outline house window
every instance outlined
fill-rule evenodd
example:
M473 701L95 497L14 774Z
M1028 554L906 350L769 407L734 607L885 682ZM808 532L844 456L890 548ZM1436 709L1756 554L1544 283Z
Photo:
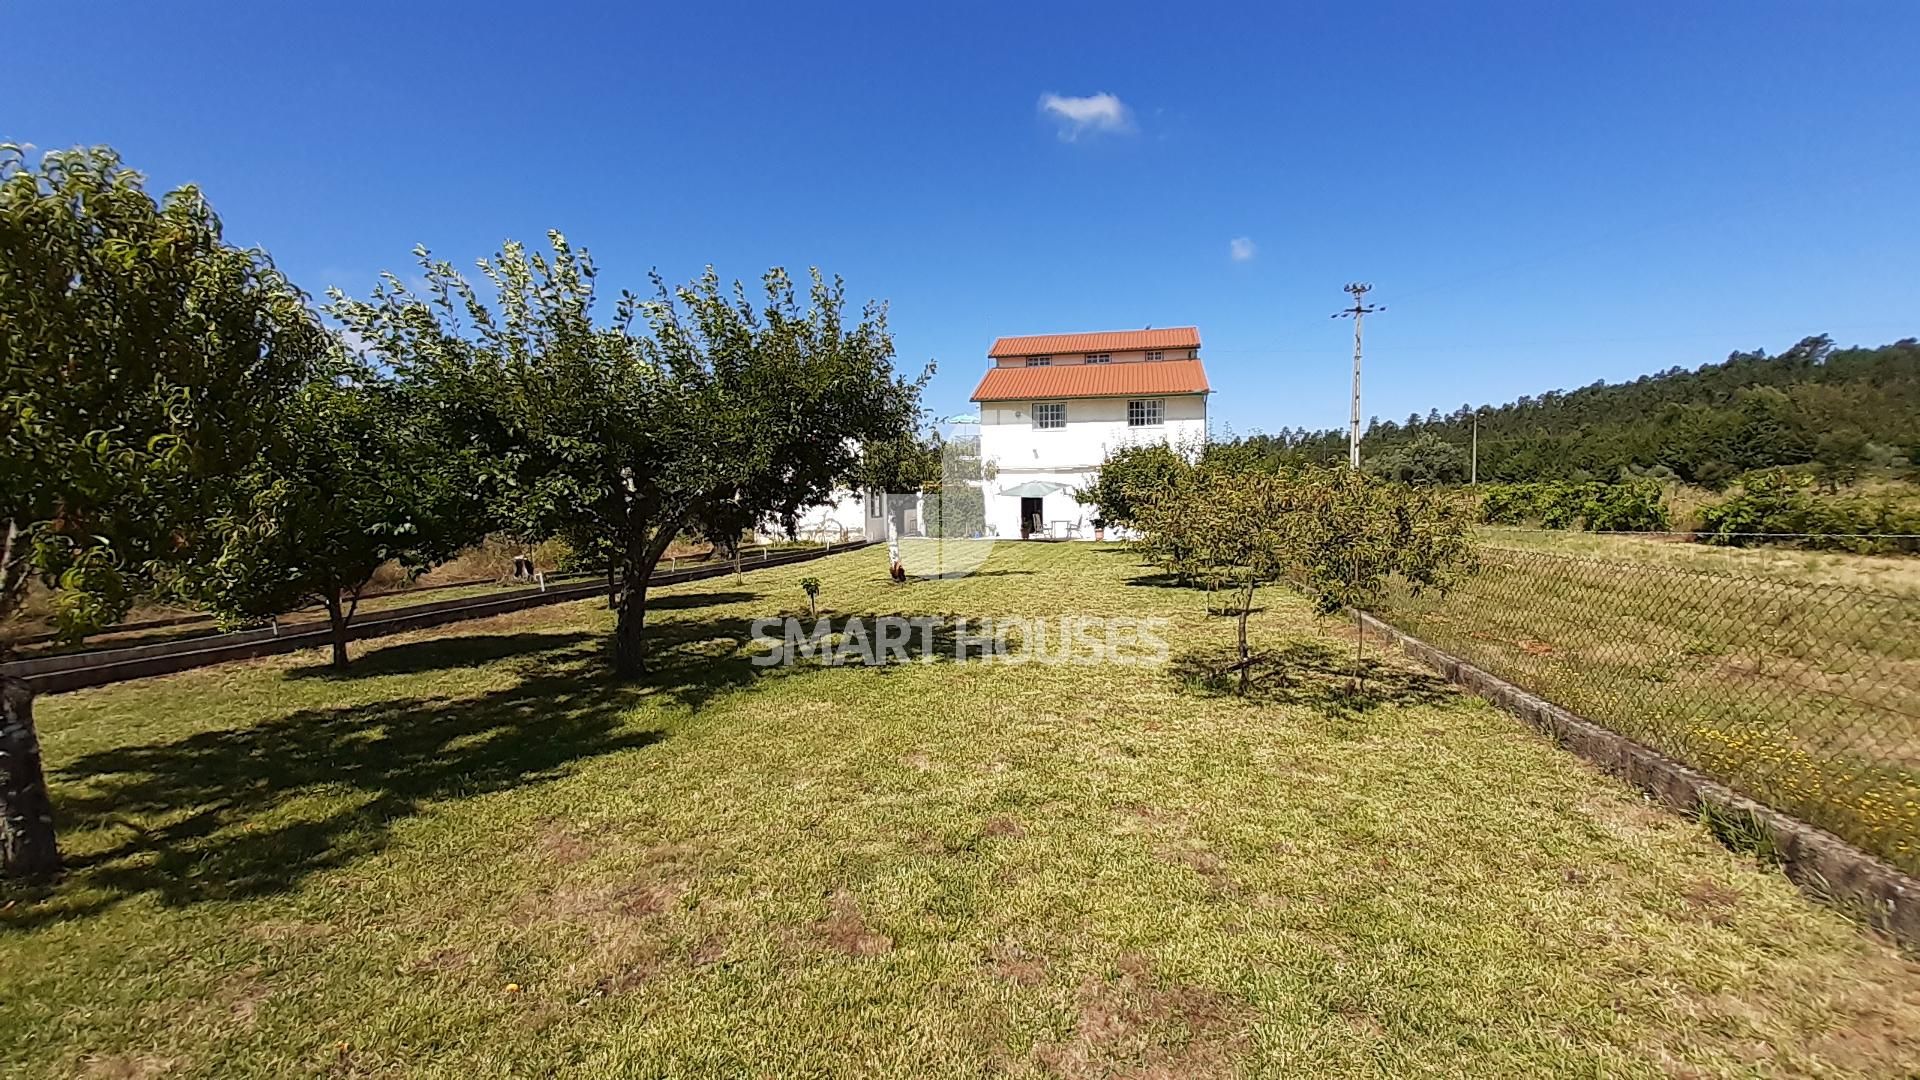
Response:
M1103 364L1111 362L1111 354L1107 353L1097 353L1095 354L1087 354L1084 359L1086 364Z
M1128 401L1128 426L1135 427L1162 426L1163 421L1163 399L1145 399Z
M1146 361L1160 361L1164 360L1164 351L1148 351L1145 355Z
M882 509L881 505L882 499L881 493L876 490L870 490L867 497L868 508L867 516L871 518L881 517Z
M1051 360L1051 356L1030 356L1025 359L1025 366L1029 367L1050 366Z
M1062 402L1038 402L1033 405L1033 426L1038 429L1060 429L1066 426L1066 404Z

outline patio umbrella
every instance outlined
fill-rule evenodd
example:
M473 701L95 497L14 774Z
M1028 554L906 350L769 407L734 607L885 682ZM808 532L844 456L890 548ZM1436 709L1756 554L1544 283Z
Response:
M1050 482L1031 481L1001 490L1000 495L1014 497L1041 497L1069 489L1068 485Z

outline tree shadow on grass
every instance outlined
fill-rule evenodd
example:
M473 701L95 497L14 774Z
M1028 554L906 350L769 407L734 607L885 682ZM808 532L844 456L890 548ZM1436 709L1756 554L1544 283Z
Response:
M348 680L390 675L415 674L438 670L483 665L514 656L537 655L581 644L593 636L585 633L519 633L436 638L378 647L355 658L347 668L339 669L325 663L300 666L288 670L286 677L292 679Z
M759 593L730 590L663 594L657 595L650 592L647 598L648 611L681 610L702 607L752 602L762 599Z
M290 669L287 677L347 680L385 675L421 673L432 670L477 666L514 656L536 654L586 641L593 635L585 634L522 633L444 637L379 647L354 659L345 670L322 662ZM710 591L648 596L648 611L680 610L753 601L759 598L757 594L737 591Z
M1230 587L1216 588L1209 593L1201 584L1166 573L1151 573L1127 579L1125 584L1131 586L1179 590L1191 592L1202 598L1203 612L1208 617L1237 617L1240 613L1237 589ZM1256 601L1248 610L1248 614L1259 614L1268 610L1266 605L1257 601L1263 593L1256 593Z
M636 686L645 694L657 696L689 709L699 709L716 695L749 686L765 678L830 667L855 667L882 674L918 665L923 652L920 631L912 630L906 643L907 661L865 665L855 662L836 664L824 658L801 659L785 664L756 664L753 657L765 649L753 649L753 620L745 618L717 618L701 620L674 620L647 628L648 671ZM851 616L822 612L835 632L843 630L849 617L861 620L871 639L878 619L940 619L928 632L928 652L935 661L953 661L958 638L950 618L923 613L859 613ZM782 624L776 621L765 629L774 640L781 640ZM817 619L808 615L795 615L804 630L811 630ZM977 656L981 645L969 636L969 647Z
M562 777L586 759L653 745L663 733L632 728L624 713L650 691L647 685L613 682L586 634L479 635L394 646L362 658L368 669L379 670L388 651L399 654L388 670L420 670L419 661L485 663L526 645L540 669L511 686L472 697L418 696L361 705L308 709L248 726L197 732L180 739L104 749L64 764L53 773L57 819L64 830L103 830L117 845L71 859L63 881L25 893L30 903L8 913L0 924L15 929L107 909L123 899L146 893L171 906L271 895L291 889L312 874L350 864L386 847L396 822L423 814L436 802L539 784Z
M1200 647L1174 656L1167 670L1184 692L1198 696L1243 696L1245 700L1261 704L1303 705L1333 716L1351 716L1381 708L1443 704L1459 696L1443 679L1383 663L1378 656L1367 656L1356 666L1355 653L1323 641L1299 638L1271 650L1255 650L1246 694L1238 695L1237 647L1231 642ZM1357 681L1356 671L1365 677Z
M387 847L396 823L427 813L436 804L560 779L587 759L654 745L665 733L634 727L628 712L649 700L698 709L714 696L818 665L756 666L750 661L751 618L712 616L664 620L648 627L648 672L628 682L612 676L606 640L589 633L472 634L388 645L359 657L344 677L410 674L512 661L518 679L510 686L472 696L418 695L371 703L307 709L248 725L96 751L53 768L56 821L70 834L92 832L114 846L72 857L63 880L44 886L5 885L5 899L26 901L0 909L0 929L18 930L104 911L131 897L149 895L170 906L252 898L290 891L315 873L350 865ZM952 658L951 633L935 636L935 656ZM740 593L708 593L693 596L717 605ZM292 672L297 679L329 674L323 669Z
M1154 571L1129 578L1123 583L1130 586L1177 589L1200 591L1200 587L1192 582L1170 573Z

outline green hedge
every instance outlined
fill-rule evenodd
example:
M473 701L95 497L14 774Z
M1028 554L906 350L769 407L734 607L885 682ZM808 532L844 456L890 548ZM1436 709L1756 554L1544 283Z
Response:
M1776 469L1746 475L1732 496L1702 508L1696 539L1705 543L1738 546L1778 543L1805 548L1879 554L1920 552L1920 511L1887 498L1815 495L1812 479Z
M1552 482L1488 485L1481 503L1481 518L1486 523L1516 525L1533 524L1552 529L1582 528L1594 531L1664 531L1672 525L1661 485L1657 481L1635 479L1612 484L1594 483Z

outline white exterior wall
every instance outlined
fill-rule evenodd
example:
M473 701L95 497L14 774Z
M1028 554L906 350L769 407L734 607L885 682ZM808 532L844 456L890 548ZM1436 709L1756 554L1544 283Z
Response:
M798 534L804 539L839 541L843 536L849 540L863 537L869 540L885 540L885 520L879 512L875 500L862 492L836 490L831 497L831 501L803 510L798 517Z
M1163 441L1178 446L1201 445L1206 437L1206 396L1201 394L1163 396L1163 424L1156 427L1128 427L1127 397L1066 399L1066 427L1040 430L1032 425L1032 401L980 403L981 459L998 467L997 477L986 484L986 521L1000 539L1020 537L1020 498L998 493L1030 481L1058 483L1075 489L1091 481L1111 448ZM1043 518L1050 530L1056 522L1072 523L1081 537L1091 539L1093 510L1074 500L1069 490L1044 496Z

